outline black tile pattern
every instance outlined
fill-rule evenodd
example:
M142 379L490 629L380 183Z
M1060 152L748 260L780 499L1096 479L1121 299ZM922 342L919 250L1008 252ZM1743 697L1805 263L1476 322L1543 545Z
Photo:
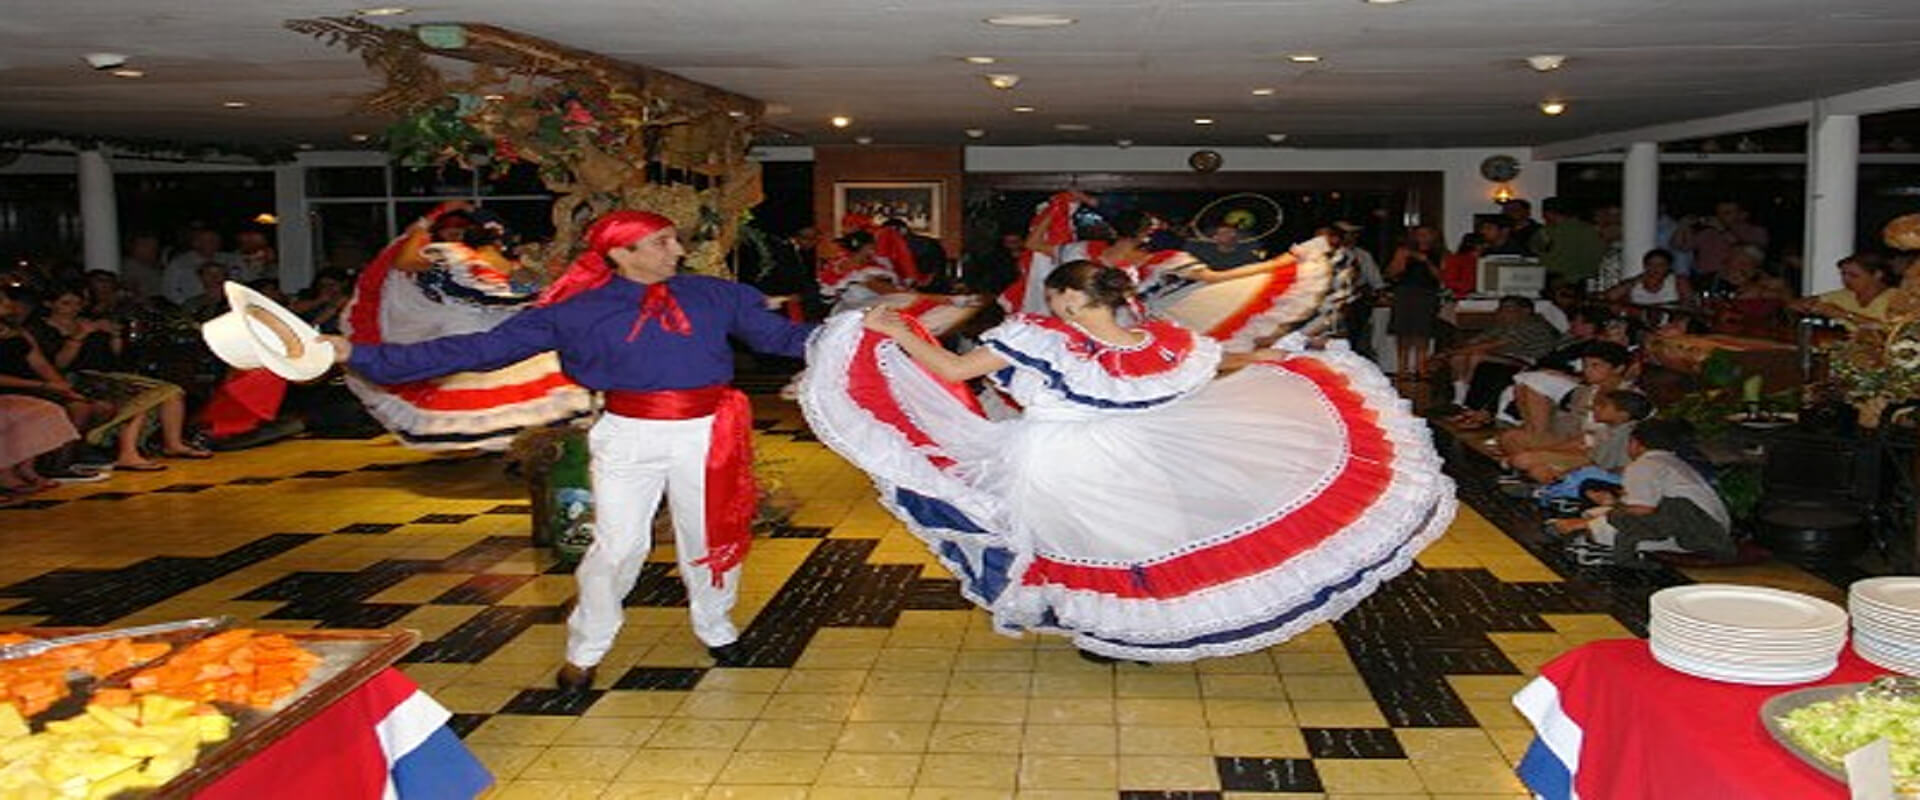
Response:
M530 504L500 504L483 513L493 515L529 515L533 512Z
M195 494L213 488L214 484L196 483L179 483L153 490L153 493Z
M358 471L367 472L391 472L400 471L408 468L409 464L405 462L389 462L387 463L378 463L370 464L360 467Z
M826 539L830 532L830 528L807 526L783 526L775 529L768 534L767 538L780 539Z
M77 499L84 501L121 501L138 496L137 493L113 491L90 494Z
M402 523L373 523L361 522L347 525L335 530L334 533L341 534L382 534L390 532L402 526Z
M36 499L24 501L11 505L0 507L0 511L25 511L42 510L62 505L66 501L50 499Z
M434 571L480 573L492 568L507 558L531 547L531 538L526 536L490 536L459 551L440 562Z
M1399 759L1407 756L1392 729L1381 728L1303 728L1302 732L1312 758L1349 759Z
M644 564L634 587L623 601L623 607L688 607L688 602L684 585L678 576L675 564L663 562L649 562Z
M1311 759L1216 757L1215 761L1223 791L1276 793L1285 792L1317 793L1322 791L1322 784Z
M456 735L463 739L477 729L494 715L490 714L480 713L454 713L446 724Z
M441 637L421 644L401 660L408 663L478 663L535 624L558 624L564 620L559 607L524 607L496 606L482 610Z
M192 588L320 538L318 534L273 534L209 558L158 556L118 569L59 569L0 589L0 597L31 598L28 602L6 609L2 614L47 617L41 624L49 626L101 626Z
M605 690L587 690L571 691L555 689L527 689L520 692L507 702L497 713L551 716L577 716L584 713L604 694Z
M1220 791L1204 790L1178 791L1157 790L1121 790L1119 795L1120 800L1222 800L1224 794Z
M974 608L974 604L963 596L959 591L960 583L957 579L935 578L920 578L910 588L902 610L962 610Z
M532 580L532 575L507 575L479 574L433 598L431 603L437 605L494 605L500 603L506 596Z
M277 477L271 477L249 476L234 479L228 482L228 485L252 486L261 486L268 485L279 482L284 479Z
M896 619L907 596L906 588L921 570L917 565L869 565L865 561L879 541L863 539L827 539L820 542L743 633L738 643L743 654L742 667L791 667L817 630L835 620L861 625L879 619ZM895 568L901 566L909 567L910 575ZM892 592L884 597L875 592Z
M618 690L686 691L694 689L708 671L702 668L632 667L617 680L611 688Z
M414 520L409 524L459 524L479 516L475 514L431 513Z

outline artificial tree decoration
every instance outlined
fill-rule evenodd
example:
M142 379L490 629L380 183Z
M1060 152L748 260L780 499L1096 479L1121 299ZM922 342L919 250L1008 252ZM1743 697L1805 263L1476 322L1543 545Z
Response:
M761 102L666 73L493 26L459 23L389 29L359 17L289 20L287 28L355 52L386 80L384 86L361 102L365 110L399 117L387 132L387 146L404 164L426 166L455 162L464 167L503 170L518 162L538 165L543 182L558 195L551 213L556 235L550 244L521 247L521 256L554 271L571 259L580 228L597 216L617 208L642 208L666 215L688 234L688 266L701 273L724 274L744 213L762 200L759 166L745 157L765 107ZM470 63L463 76L441 68L436 57Z

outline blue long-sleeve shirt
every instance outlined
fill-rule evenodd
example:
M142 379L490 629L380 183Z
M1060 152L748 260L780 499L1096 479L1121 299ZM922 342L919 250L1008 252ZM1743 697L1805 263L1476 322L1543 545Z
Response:
M400 384L458 372L498 369L550 349L558 352L565 374L588 389L642 391L698 388L731 382L734 371L728 336L736 337L753 350L773 355L803 357L805 342L815 326L796 324L767 310L764 295L750 287L730 281L700 275L680 275L666 283L691 324L690 336L666 332L657 318L648 320L634 341L628 341L646 285L616 276L606 285L552 306L529 308L486 332L445 337L411 344L354 345L348 365L374 383Z

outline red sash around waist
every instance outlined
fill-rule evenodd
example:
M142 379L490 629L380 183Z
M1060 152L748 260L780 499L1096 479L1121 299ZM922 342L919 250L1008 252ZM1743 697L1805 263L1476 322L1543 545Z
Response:
M751 543L751 524L758 507L758 488L754 478L751 442L752 419L750 404L743 392L725 384L694 389L649 391L609 391L605 393L605 411L623 417L654 420L686 420L711 416L715 417L705 467L706 556L693 562L709 568L715 588L723 585L726 573L743 562Z

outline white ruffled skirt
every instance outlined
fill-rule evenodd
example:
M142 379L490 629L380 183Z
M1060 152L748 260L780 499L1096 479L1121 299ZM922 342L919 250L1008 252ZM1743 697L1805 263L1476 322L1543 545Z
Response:
M1417 553L1444 532L1455 511L1453 484L1443 473L1428 430L1374 366L1341 348L1257 363L1167 405L1139 413L1099 410L1050 401L1032 404L1019 419L989 422L963 387L937 382L896 347L863 330L856 314L834 317L810 345L810 366L800 397L809 422L823 441L871 475L886 506L932 549L1003 632L1039 631L1068 635L1083 649L1114 657L1154 661L1183 661L1259 650L1340 615L1410 564Z
M545 352L496 370L458 373L399 386L374 384L349 371L346 383L372 416L405 445L422 450L468 449L505 450L520 430L583 417L592 411L593 394L566 377L555 352ZM518 309L470 305L446 298L429 298L412 277L398 270L388 269L363 275L351 301L341 314L343 332L356 341L410 343L437 337L488 330L512 315Z

